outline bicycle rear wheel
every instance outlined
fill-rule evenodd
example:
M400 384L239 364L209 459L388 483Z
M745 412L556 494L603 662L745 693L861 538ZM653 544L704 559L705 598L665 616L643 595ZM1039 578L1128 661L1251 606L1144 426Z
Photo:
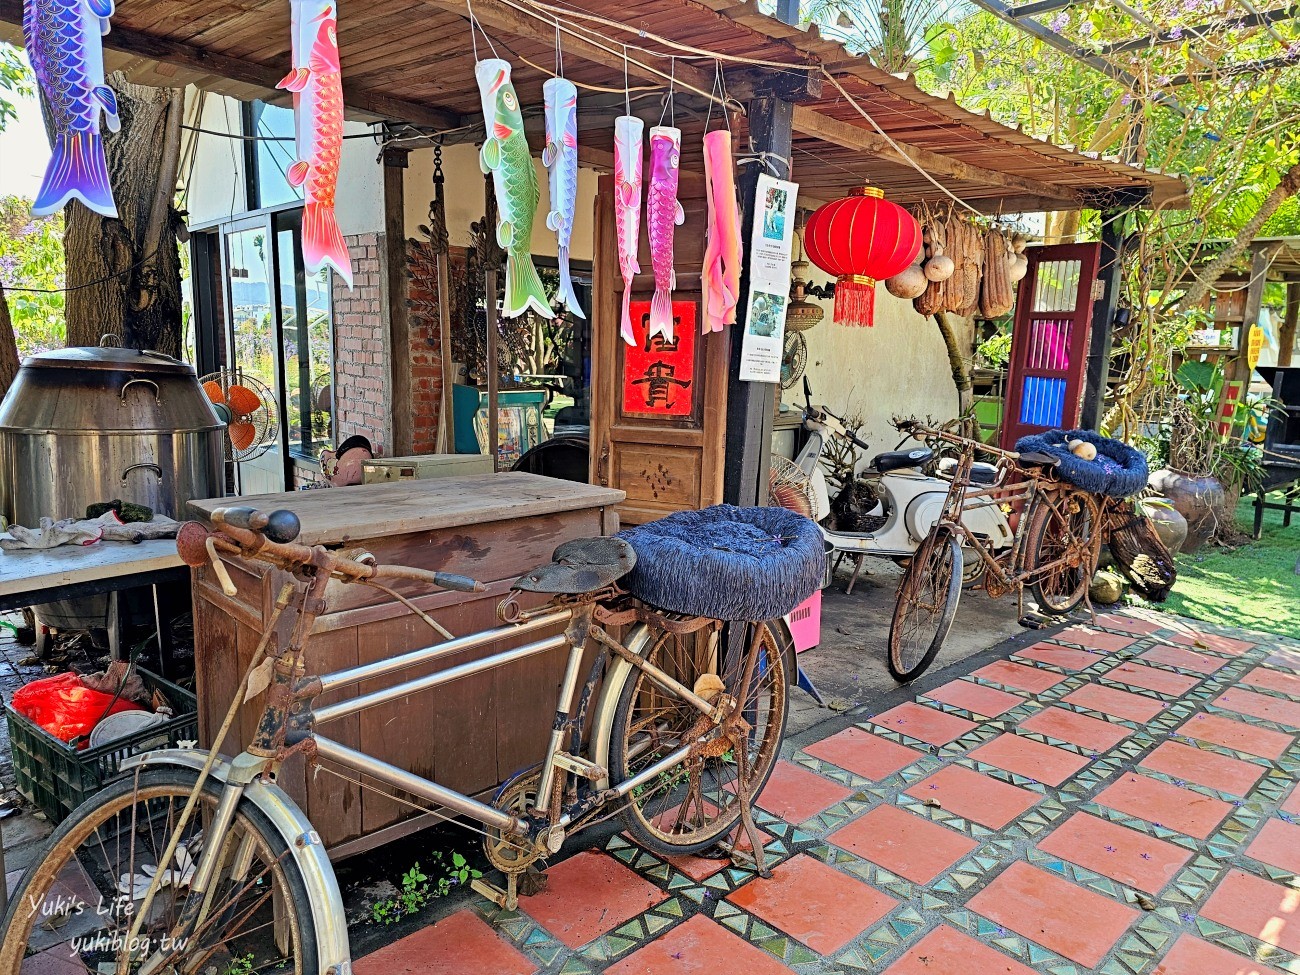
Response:
M1030 592L1042 611L1063 616L1075 609L1087 594L1096 566L1097 546L1094 540L1100 525L1099 507L1091 495L1082 491L1070 491L1059 495L1037 499L1029 516L1025 569L1030 575ZM1055 562L1061 563L1045 572L1038 568Z
M738 784L752 800L766 784L778 756L787 718L789 665L794 651L782 620L759 624L731 623L735 639L728 640L726 624L685 635L659 633L645 659L706 699L724 702L728 715L716 735L713 721L688 702L657 685L643 670L634 669L622 688L611 730L610 775L614 786L628 780L692 742L700 743L695 755L663 771L631 792L623 816L630 833L645 847L666 856L697 853L714 844L734 827L741 815Z
M959 602L963 577L963 556L956 537L948 527L936 527L918 547L902 577L890 629L887 663L892 676L900 683L907 683L919 676L928 668L945 641Z
M250 802L241 802L223 843L219 864L196 922L179 920L196 864L203 850L205 826L211 823L220 796L221 784L208 781L170 866L159 863L198 776L194 770L164 767L141 770L108 786L82 804L49 836L42 858L27 871L11 898L0 954L0 974L35 975L52 971L98 973L127 962L127 971L191 975L208 971L318 975L317 953L310 897L300 872L281 836ZM155 894L132 951L127 939L151 877L161 869L168 882Z

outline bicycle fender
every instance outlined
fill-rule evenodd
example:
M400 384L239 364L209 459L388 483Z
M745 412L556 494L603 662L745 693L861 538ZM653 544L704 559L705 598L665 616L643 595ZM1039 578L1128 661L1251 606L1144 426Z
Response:
M308 891L315 891L319 896L311 897L311 908L316 936L320 975L351 975L350 948L341 896L335 873L324 846L309 820L292 799L279 786L256 779L244 786L244 795L270 822L283 839L302 875ZM122 762L123 770L139 766L154 767L172 765L200 772L208 757L206 752L194 749L162 749L130 757ZM209 777L224 784L231 769L226 761L216 760Z

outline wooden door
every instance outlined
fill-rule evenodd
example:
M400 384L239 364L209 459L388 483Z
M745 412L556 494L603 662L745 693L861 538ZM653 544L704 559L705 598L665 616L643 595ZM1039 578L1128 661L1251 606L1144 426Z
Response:
M630 346L619 337L623 283L619 271L615 225L613 176L602 176L595 204L595 264L593 273L591 483L621 489L628 495L618 514L623 524L639 524L678 510L695 509L718 503L722 500L730 330L705 336L700 335L700 279L706 211L702 179L687 176L702 170L683 159L680 197L687 221L676 230L674 255L678 286L673 295L676 323L674 344L648 338L644 319L653 290L653 275L643 226L639 264L644 272L633 280L633 321L638 345Z
M1011 357L1001 439L1004 449L1012 449L1019 437L1053 428L1071 429L1078 426L1100 249L1097 243L1037 247L1025 250L1029 268L1019 287L1014 315Z

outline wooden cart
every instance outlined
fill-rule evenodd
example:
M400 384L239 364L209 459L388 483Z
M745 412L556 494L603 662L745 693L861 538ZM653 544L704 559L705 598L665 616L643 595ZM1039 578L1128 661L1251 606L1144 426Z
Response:
M502 473L193 502L192 511L204 518L215 508L237 502L264 510L291 509L301 518L303 543L369 551L377 560L466 574L488 585L483 593L429 592L405 583L399 591L457 636L497 625L494 608L518 575L548 560L554 548L568 539L614 533L619 525L614 509L624 492L521 473ZM329 737L420 774L468 794L487 794L514 772L540 760L553 718L555 689L564 671L563 649L380 706L328 725ZM202 743L206 745L220 724L287 574L267 565L229 565L238 595L226 598L210 567L193 573L196 675ZM397 599L374 588L333 584L327 594L330 610L317 621L310 647L309 670L320 671L351 667L438 642L442 639ZM406 805L325 771L311 776L301 759L290 760L279 781L301 803L336 859L389 841L430 822ZM260 697L246 704L223 751L234 754L250 737L262 704ZM399 681L403 674L361 684L362 694ZM428 672L476 657L462 653ZM478 657L507 648L504 642L481 649Z

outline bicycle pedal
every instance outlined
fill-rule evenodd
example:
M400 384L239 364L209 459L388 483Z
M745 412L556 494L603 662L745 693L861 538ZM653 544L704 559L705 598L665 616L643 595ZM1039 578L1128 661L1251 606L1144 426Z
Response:
M1050 618L1036 613L1031 612L1024 615L1018 621L1020 626L1030 629L1038 630L1053 625L1054 621Z

